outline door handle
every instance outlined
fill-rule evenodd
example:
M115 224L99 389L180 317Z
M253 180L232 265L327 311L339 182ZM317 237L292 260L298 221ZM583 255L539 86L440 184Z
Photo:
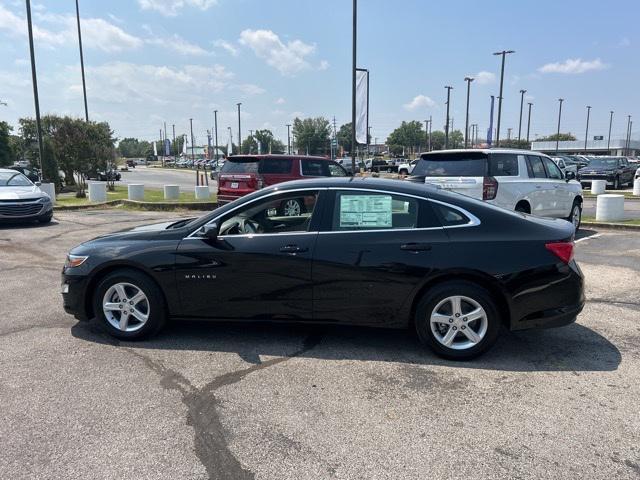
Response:
M303 248L296 245L285 245L287 246L283 246L280 248L280 252L285 253L297 253L309 251L308 250L307 248Z
M402 250L417 252L420 251L428 251L432 248L430 244L424 243L407 243L401 245L400 248Z

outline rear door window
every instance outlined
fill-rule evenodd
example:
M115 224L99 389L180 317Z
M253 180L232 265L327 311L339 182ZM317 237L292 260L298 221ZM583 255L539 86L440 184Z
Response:
M462 153L438 154L432 154L424 155L416 165L412 174L414 175L430 177L483 177L487 175L487 154L479 152L466 152Z
M526 160L528 172L530 178L547 178L547 175L541 157L531 155L527 155Z
M437 213L443 226L446 227L454 226L465 225L470 223L470 219L465 215L461 212L449 206L433 202L433 208Z
M502 153L498 154L490 154L489 175L494 177L507 176L516 176L519 174L518 161L518 154L505 154Z
M287 174L291 173L292 163L292 159L282 158L266 158L261 161L259 169L259 173L266 174Z

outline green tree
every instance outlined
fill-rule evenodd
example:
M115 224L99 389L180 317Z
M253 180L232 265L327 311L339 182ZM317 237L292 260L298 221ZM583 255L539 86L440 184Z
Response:
M13 129L7 122L0 121L0 167L9 165L13 164L15 158L15 154L11 140L10 133Z
M557 133L548 136L536 139L536 141L575 141L576 137L570 133L563 133L557 134Z
M42 166L43 164L42 177L44 181L53 183L56 191L59 192L62 186L61 183L61 179L59 173L58 165L52 140L48 135L43 138L43 159Z
M500 148L507 148L531 150L531 143L525 140L510 139L512 140L500 140Z
M293 123L293 131L299 151L308 153L310 155L322 154L327 155L330 151L330 132L329 121L323 117L307 118L304 119L296 118Z
M339 129L336 135L338 143L338 145L342 146L345 152L351 152L352 140L352 123L350 122L342 125Z
M405 147L405 152L410 149L413 150L417 150L422 145L424 145L425 139L425 133L422 127L422 123L414 120L409 122L403 121L400 126L391 133L387 139L387 144L389 145Z

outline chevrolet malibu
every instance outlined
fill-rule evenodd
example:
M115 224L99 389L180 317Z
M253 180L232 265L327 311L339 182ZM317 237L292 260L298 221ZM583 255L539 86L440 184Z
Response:
M35 184L23 174L13 169L4 169L0 168L0 221L31 221L35 220L41 223L50 223L53 213L53 205L51 199L48 194L40 190L40 183L36 182Z
M311 322L414 329L420 340L441 356L452 359L470 359L493 345L502 327L514 330L561 326L573 322L584 305L583 276L573 257L574 226L565 220L536 218L428 186L390 180L355 178L328 178L287 182L260 190L223 206L202 217L140 227L100 237L71 249L62 272L62 296L65 310L83 321L95 317L115 338L139 340L158 332L167 320L201 319L243 321ZM297 215L282 215L279 206L292 198L307 207Z

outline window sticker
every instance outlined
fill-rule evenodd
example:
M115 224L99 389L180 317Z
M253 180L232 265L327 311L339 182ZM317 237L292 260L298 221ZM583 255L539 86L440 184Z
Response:
M340 227L361 227L392 228L392 199L391 195L340 195Z

